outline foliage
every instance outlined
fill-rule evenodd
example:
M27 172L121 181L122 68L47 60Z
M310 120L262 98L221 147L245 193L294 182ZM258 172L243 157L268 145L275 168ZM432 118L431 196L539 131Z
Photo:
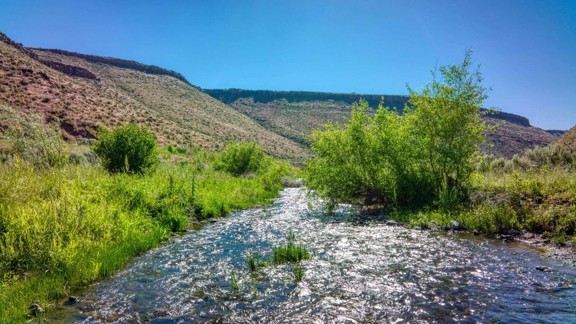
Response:
M158 244L172 233L186 230L190 221L194 222L210 217L221 217L234 210L261 205L276 197L281 179L290 170L282 163L271 163L251 179L233 176L214 167L219 158L218 154L196 151L186 155L177 156L175 163L162 162L156 170L142 174L109 173L92 164L69 165L40 172L28 162L16 156L10 164L1 165L0 178L0 322L21 322L31 303L37 300L44 306L51 300L70 293L98 279L109 275L126 264L130 258Z
M507 173L497 172L486 172L478 175L474 181L469 209L473 211L476 215L491 224L480 226L473 221L469 224L465 224L467 228L479 230L485 232L501 232L507 229L521 229L538 233L547 233L552 236L571 236L576 234L576 188L576 169L557 166L555 167L543 167L539 169L517 170Z
M11 155L16 155L32 164L37 168L44 169L61 166L65 164L67 159L67 151L61 133L52 125L48 125L44 124L40 117L34 114L26 115L20 113L8 107L0 105L0 115L4 121L8 126L4 133L11 143Z
M575 237L576 231L576 169L558 166L554 167L543 167L539 169L515 170L508 172L503 172L499 170L477 173L472 177L469 201L450 211L434 210L421 210L417 212L398 210L391 214L392 218L416 226L429 226L433 224L444 227L454 221L458 221L461 229L489 234L495 234L506 233L510 230L522 230L546 234L558 243L563 242L570 237Z
M296 264L293 266L293 270L294 278L296 282L300 282L303 278L304 274L304 269L301 264Z
M373 118L367 113L368 105L364 100L354 105L351 117L345 125L329 124L322 130L314 132L311 137L311 147L316 154L314 158L308 161L306 173L307 185L318 195L326 200L328 207L340 202L389 205L399 207L423 205L435 202L442 207L449 207L460 201L465 194L473 168L473 158L478 150L478 144L484 139L483 132L486 126L480 118L480 106L486 97L484 88L480 85L481 77L479 70L471 71L471 52L467 52L463 64L440 67L441 79L435 79L420 92L410 89L410 103L414 108L405 108L403 115L384 107L382 102Z
M522 156L514 155L511 159L497 158L487 155L480 156L476 163L477 170L482 173L490 172L497 173L509 173L515 171L522 171L537 170L545 168L558 168L572 169L576 168L576 153L569 150L565 147L554 143L544 147L537 147L532 149L528 149Z
M220 158L220 162L217 167L234 175L238 176L243 174L256 172L260 169L262 165L268 162L268 159L265 155L261 147L252 142L253 143L230 143L221 154Z
M96 143L92 149L100 158L104 167L110 172L115 173L121 172L136 173L141 173L148 169L151 169L157 165L159 160L156 154L156 140L153 134L143 127L139 127L133 124L119 127L110 132L106 131Z
M295 234L290 230L286 238L286 242L279 245L273 248L272 255L272 263L276 264L293 263L299 263L303 260L308 260L312 258L306 246L302 244L295 243Z
M246 260L247 266L250 272L254 272L262 268L267 267L268 263L257 255L253 253L248 253L246 256Z
M432 188L440 196L446 195L450 190L457 190L467 185L473 169L473 159L478 151L478 144L484 141L485 124L480 118L480 108L486 97L486 89L481 85L482 77L478 66L475 70L471 70L471 51L468 51L462 64L458 65L443 66L439 68L441 78L436 80L436 72L433 72L433 81L427 85L420 92L410 89L410 104L415 108L407 114L409 133L415 140L414 146L417 160L423 170L431 176Z

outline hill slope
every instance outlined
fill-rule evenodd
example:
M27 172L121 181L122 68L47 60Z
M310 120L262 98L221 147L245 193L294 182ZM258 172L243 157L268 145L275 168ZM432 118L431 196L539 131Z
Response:
M267 153L283 158L304 157L307 153L302 147L290 140L267 130L251 119L190 85L182 76L175 72L130 61L86 55L55 50L30 49L12 41L0 33L0 102L26 113L37 113L47 122L57 123L65 132L65 136L71 140L82 137L91 138L96 136L98 127L110 128L130 122L145 125L155 133L162 144L172 143L183 146L192 146L213 150L221 148L229 141L255 141L262 145Z
M314 130L329 122L342 122L349 116L351 109L351 104L361 99L367 100L371 107L376 107L383 96L385 105L401 110L407 102L408 96L342 94L292 91L271 91L228 89L206 89L205 92L230 105L237 110L253 118L263 126L279 134L302 144L307 144L307 136ZM537 146L545 146L555 140L556 136L538 128L532 127L525 117L498 111L485 117L489 124L501 124L494 133L488 134L487 143L482 146L482 151L499 156L510 157L515 154L522 154L525 149Z
M576 126L571 129L563 134L562 136L558 138L556 142L571 149L572 150L576 151Z

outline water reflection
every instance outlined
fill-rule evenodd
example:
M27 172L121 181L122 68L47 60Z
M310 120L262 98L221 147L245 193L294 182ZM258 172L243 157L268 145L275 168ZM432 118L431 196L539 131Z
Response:
M468 236L407 229L378 222L360 223L350 216L351 210L340 210L337 217L327 217L316 211L309 211L304 192L298 189L287 189L269 210L251 210L242 212L171 241L164 246L136 259L130 267L113 277L89 288L79 296L80 304L63 307L52 313L51 321L74 322L97 322L101 321L174 323L179 322L328 322L348 323L367 322L499 322L576 322L575 269L518 245L510 247L501 242ZM305 273L302 281L295 284L290 265L269 267L256 274L249 274L244 257L248 252L269 255L273 246L282 240L291 228L298 240L305 243L313 254L312 260L303 262ZM545 266L548 271L538 271L535 266Z

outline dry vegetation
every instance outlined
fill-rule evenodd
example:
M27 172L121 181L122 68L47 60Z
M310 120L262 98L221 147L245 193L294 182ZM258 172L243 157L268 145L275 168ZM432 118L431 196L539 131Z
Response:
M38 50L31 50L2 40L0 44L0 102L26 113L37 112L45 121L56 123L65 131L65 137L72 141L81 138L91 138L97 135L99 127L110 128L132 122L146 126L155 133L161 145L173 144L186 147L191 146L211 150L219 150L232 141L255 141L263 147L267 153L281 158L292 159L305 156L306 152L302 147L290 140L267 130L249 118L182 81L171 76L149 74L139 71L88 61L79 57ZM97 76L98 80L68 76L45 65L41 61L86 69Z
M489 125L498 125L496 131L488 134L486 141L481 147L481 151L485 153L501 157L510 158L516 155L522 155L526 149L531 149L537 147L542 147L547 145L554 141L557 137L551 133L535 127L521 125L488 117L485 117Z
M576 150L576 127L573 127L573 128L561 136L557 141L558 144L565 146L572 150Z

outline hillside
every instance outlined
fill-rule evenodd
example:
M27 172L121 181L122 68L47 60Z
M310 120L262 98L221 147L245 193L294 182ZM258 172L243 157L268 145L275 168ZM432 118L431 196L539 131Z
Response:
M38 113L46 122L58 124L63 130L66 138L73 141L79 138L95 138L100 127L109 128L130 122L145 125L156 134L160 143L217 150L230 141L255 141L264 147L266 152L280 158L303 157L308 153L299 145L288 139L267 130L251 119L199 90L178 73L160 68L131 61L80 54L56 50L44 50L27 48L14 42L0 33L0 103L25 113Z
M291 91L258 91L234 89L223 90L219 89L206 89L205 92L228 104L240 112L256 120L263 126L270 130L304 145L308 144L307 137L311 131L320 127L328 122L342 122L349 116L352 103L362 99L366 99L371 107L376 107L383 96L386 107L394 107L400 110L407 103L408 97L404 96L372 95L343 94ZM510 157L516 154L522 154L525 149L540 146L545 146L555 140L556 136L546 131L531 126L527 118L513 114L497 111L486 116L487 123L500 125L494 133L488 135L487 143L482 146L483 151L497 156Z
M576 151L576 127L573 127L573 128L566 132L560 137L558 138L556 142L571 149L572 150Z

